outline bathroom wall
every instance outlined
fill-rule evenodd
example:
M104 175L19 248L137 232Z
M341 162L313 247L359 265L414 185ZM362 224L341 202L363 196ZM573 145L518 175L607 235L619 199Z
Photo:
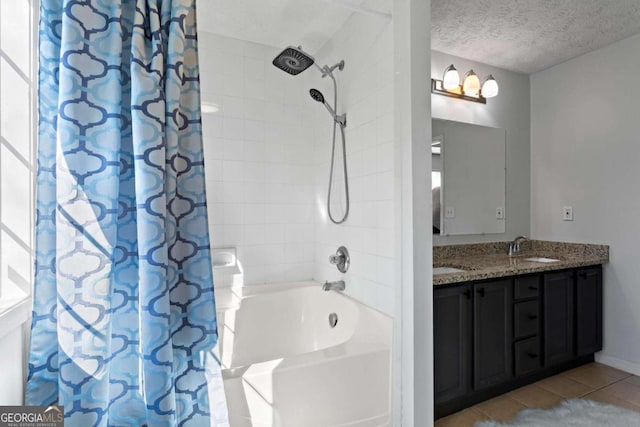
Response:
M341 225L332 224L326 214L326 202L331 154L332 118L320 104L313 105L315 121L315 166L314 214L316 223L314 279L321 282L342 279L346 281L346 293L390 315L394 314L395 292L398 285L395 280L395 250L394 205L396 198L394 187L394 170L393 25L390 20L363 14L354 14L335 35L315 56L318 63L331 65L345 59L345 71L335 71L339 91L338 113L347 112L346 145L351 206L347 221ZM327 259L341 245L347 246L351 254L352 262L350 270L343 276ZM314 71L310 83L321 90L329 101L333 103L333 87L328 78L323 79ZM341 154L336 161L337 182L334 188L336 200L344 200ZM332 208L335 217L341 217L344 206L337 202ZM337 148L341 147L338 133Z
M35 34L37 19L37 0L0 1L0 349L0 405L18 405L23 403L23 396L31 299L33 255L32 231L34 226L33 209L34 196L35 148L34 128L35 122Z
M348 112L348 123L346 135L351 208L347 223L339 226L330 224L325 212L331 154L332 120L324 107L311 99L308 92L311 87L321 89L328 101L333 102L333 89L328 78L323 79L315 67L296 77L290 76L272 66L271 62L281 49L203 32L199 36L204 138L210 230L213 248L237 247L243 275L231 275L216 271L217 286L256 284L314 279L321 282L343 278L336 268L328 263L328 257L341 245L347 246L354 261L346 277L348 294L392 316L394 308L394 242L393 57L393 28L391 20L355 13L336 35L317 52L311 52L320 66L346 60L345 71L335 71L339 87L339 113ZM338 201L343 197L341 160L337 158L334 190ZM343 206L335 206L337 217Z
M506 132L506 232L501 234L446 236L434 236L434 245L483 242L484 241L502 241L511 240L519 235L529 235L530 229L530 97L529 76L509 71L431 50L431 77L441 79L444 69L453 63L462 76L468 69L474 69L481 79L491 73L499 83L499 96L487 100L486 104L475 103L431 94L432 117L491 127L504 128Z
M634 36L537 73L531 76L531 106L532 236L540 239L607 244L611 246L610 263L604 267L604 348L598 359L605 363L640 375L640 344L637 338L640 327L640 265L638 261L640 202L638 187L640 180L640 128L638 100L640 96L640 87L635 84L640 63L640 36ZM573 206L574 221L562 221L561 214L563 206Z
M276 68L270 63L281 49L203 32L199 32L199 42L207 193L211 239L213 248L236 247L243 274L232 276L216 270L216 285L221 286L304 280L311 280L313 273L314 225L314 187L312 113L319 107L309 98L306 72L294 78Z

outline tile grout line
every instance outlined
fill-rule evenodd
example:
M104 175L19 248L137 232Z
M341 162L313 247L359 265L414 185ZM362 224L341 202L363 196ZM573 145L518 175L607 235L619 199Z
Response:
M548 390L536 385L534 383L529 385L530 386L534 386L544 392L545 394L550 395L556 395L554 396L561 398L560 402L565 400L568 399L563 396ZM523 405L525 408L530 409L539 409L542 407L538 406L530 406L524 402L513 396L509 396L511 399ZM527 387L529 386L524 386Z
M486 419L492 420L498 422L505 422L509 420L502 420L495 418L494 418L488 413L484 411L480 408L477 406L485 402L482 402L470 408L474 408L484 416L488 418ZM515 399L510 396L509 397L507 392L505 394L498 396L494 399L499 399L503 400L505 399L509 399L517 403L527 409L529 409L528 407L521 402ZM518 414L516 413L517 414L510 418L511 419L512 419ZM519 413L522 409L521 409L517 412Z
M624 380L625 379L620 379L618 380L614 380L616 381L607 384L600 387L596 388L593 390L580 396L581 397L586 397L591 394L592 394L619 382ZM585 383L580 383L583 384Z
M588 398L589 396L590 395L620 382L624 382L625 380L634 376L635 375L631 374L627 376L627 377L619 379L611 383L601 387L586 394L580 397ZM618 397L614 395L614 397L625 402L635 406L639 406L638 404L627 399L622 397Z
M590 391L579 396L580 397L584 397L601 390L612 385L625 380L635 375L631 374L629 374L629 375L623 378L617 379L614 378L614 381L611 382L606 384L599 387L597 387ZM580 384L590 387L593 387L590 385L570 377L566 376L564 377ZM560 375L564 376L564 374L562 373L558 375Z

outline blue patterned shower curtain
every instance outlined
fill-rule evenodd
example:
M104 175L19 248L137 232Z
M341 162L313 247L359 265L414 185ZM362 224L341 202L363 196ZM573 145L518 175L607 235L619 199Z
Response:
M219 366L208 366L217 336L205 193L194 0L40 0L39 133L37 191L36 264L33 319L26 402L32 405L64 405L67 426L209 426L224 418L224 409L210 397L211 390L221 391Z

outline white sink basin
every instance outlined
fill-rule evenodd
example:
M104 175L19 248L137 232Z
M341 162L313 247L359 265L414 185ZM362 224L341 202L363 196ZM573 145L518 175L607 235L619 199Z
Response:
M526 258L523 260L528 261L529 261L541 263L551 263L561 261L557 259L556 259L541 257L534 257L532 258Z
M446 274L462 272L465 270L451 267L434 267L433 270L433 274L435 275Z

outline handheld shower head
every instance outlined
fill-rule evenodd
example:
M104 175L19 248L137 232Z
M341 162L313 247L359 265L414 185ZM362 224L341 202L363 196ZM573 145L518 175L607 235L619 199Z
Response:
M339 123L342 127L346 126L346 118L345 114L338 116L335 111L326 101L323 94L318 90L312 87L309 91L311 98L315 101L323 104L330 114L336 123Z
M323 95L319 90L312 88L309 92L312 99L316 101L324 104L325 103L325 99Z
M313 100L323 104L329 112L334 119L334 120L338 121L337 118L336 114L333 108L326 102L323 94L318 90L314 88L312 88L309 92L311 97Z

